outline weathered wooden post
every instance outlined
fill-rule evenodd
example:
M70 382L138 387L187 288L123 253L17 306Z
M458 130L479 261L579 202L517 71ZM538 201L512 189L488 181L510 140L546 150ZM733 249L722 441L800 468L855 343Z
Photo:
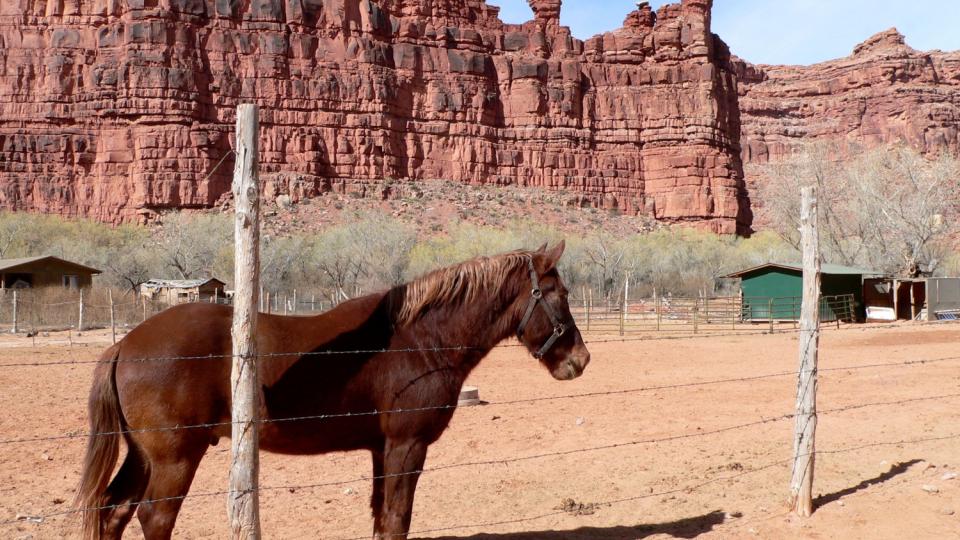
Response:
M588 296L587 319L587 330L590 331L591 317L591 313L593 305L592 292L592 287L588 287Z
M114 304L112 296L112 289L108 289L109 315L110 313L111 339L113 344L116 344L116 334L115 317L115 313Z
M655 292L656 299L655 297L656 324L656 329L658 332L661 330L662 308L662 300L661 296L657 296Z
M84 299L83 288L81 287L79 291L79 306L78 323L77 327L78 333L83 331L84 315Z
M146 321L147 317L147 302L146 297L145 295L141 293L142 309L142 321Z
M231 332L233 345L232 354L231 385L232 392L231 461L228 502L232 539L260 539L258 478L259 468L258 444L259 424L259 384L255 336L258 314L257 310L259 283L259 242L258 109L256 105L244 104L238 107L236 125L236 159L232 189L235 205L235 289L233 319Z
M297 304L297 291L294 287L293 291L292 310L293 313L296 313L298 309Z
M620 312L619 329L619 335L624 336L626 316L627 300L627 295L629 287L629 278L625 276L624 287L624 293L623 300L621 306Z
M694 304L692 310L693 333L696 335L698 332L698 321L699 301L699 297L694 297Z
M623 319L621 335L624 334L629 312L629 295L630 279L628 274L625 278L624 298L623 303Z
M585 319L587 316L587 301L585 287L581 285L581 295L582 307Z
M801 311L799 343L799 367L794 439L794 458L789 505L801 516L809 516L812 512L812 489L814 472L815 450L817 369L819 334L820 258L817 225L817 211L816 190L806 186L802 191L801 224L801 239L803 254L803 293Z
M773 311L774 307L774 299L771 297L768 302L768 311L769 327L769 331L771 334L774 333L774 315Z
M16 289L14 289L13 294L13 327L12 331L14 334L18 332L18 293Z

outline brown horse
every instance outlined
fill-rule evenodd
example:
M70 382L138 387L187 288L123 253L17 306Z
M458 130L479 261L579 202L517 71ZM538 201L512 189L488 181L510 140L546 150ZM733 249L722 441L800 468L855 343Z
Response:
M591 358L569 313L567 294L555 267L564 249L562 243L550 250L520 251L476 259L432 273L391 290L348 301L314 318L260 315L256 338L262 386L261 449L284 454L317 454L335 451L370 450L373 460L373 493L371 501L375 538L407 538L415 489L430 444L438 439L450 421L464 380L494 346L513 335L559 380L573 379L580 375ZM141 324L104 353L95 372L89 402L91 434L87 451L76 503L85 510L83 527L85 538L119 538L135 511L147 539L169 539L182 503L206 449L230 433L231 308L214 304L188 304L168 309ZM119 455L120 431L126 444L127 454L115 478L109 480ZM377 410L422 409L428 410L376 414ZM281 420L322 415L335 417L290 421ZM212 426L162 430L156 428L216 424ZM335 416L358 412L371 413L360 416Z

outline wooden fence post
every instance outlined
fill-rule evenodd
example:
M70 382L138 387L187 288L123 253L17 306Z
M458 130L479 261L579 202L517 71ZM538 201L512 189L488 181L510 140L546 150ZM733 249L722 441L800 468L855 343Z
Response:
M78 333L83 331L84 315L84 299L83 288L81 287L79 291L79 307L78 322L77 329Z
M768 302L768 311L769 327L769 331L771 334L774 333L774 315L773 311L774 307L774 299L771 297Z
M257 352L254 339L258 315L257 310L259 279L259 239L258 110L256 105L244 104L238 107L236 123L236 158L232 188L235 205L235 288L233 320L231 332L233 345L231 374L232 408L231 462L228 501L232 539L260 539L258 475L259 471L258 443L260 398Z
M586 288L583 286L581 286L581 292L584 315L586 319L586 330L589 331L589 313L586 292Z
M13 294L13 330L12 330L14 334L18 332L18 293L16 289L14 289Z
M141 293L142 309L142 320L146 322L147 316L147 302L146 297L145 295Z
M816 402L820 299L820 260L817 224L817 211L816 190L806 186L802 191L801 224L801 239L803 254L803 297L801 309L799 344L799 368L794 440L794 459L790 489L790 505L799 516L809 516L812 512L812 490L815 458Z
M591 313L593 305L592 291L592 287L588 287L588 297L587 320L587 330L590 331L591 319Z
M115 313L114 304L112 296L112 289L108 289L108 296L110 316L111 336L112 343L116 345L116 334L115 317Z
M694 305L692 309L693 333L696 335L698 332L698 321L699 301L699 297L694 297Z
M626 313L628 306L629 280L629 276L625 276L624 289L624 294L623 301L621 306L620 321L620 336L624 336L626 320Z
M656 329L658 332L661 330L662 308L662 296L657 296L655 292L655 301L656 323Z

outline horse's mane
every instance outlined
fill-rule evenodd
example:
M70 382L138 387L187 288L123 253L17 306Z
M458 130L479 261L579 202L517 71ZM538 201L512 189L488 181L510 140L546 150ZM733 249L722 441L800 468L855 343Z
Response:
M459 264L439 269L426 274L396 289L402 296L398 299L401 306L395 316L395 324L404 325L413 322L431 308L458 303L471 303L497 295L507 277L520 268L526 268L527 260L533 256L533 252L526 250L520 250L493 256L481 256Z

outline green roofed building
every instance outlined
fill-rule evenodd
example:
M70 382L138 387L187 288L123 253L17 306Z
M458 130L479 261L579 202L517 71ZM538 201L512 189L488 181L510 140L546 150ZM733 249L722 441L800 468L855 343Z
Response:
M768 263L726 275L725 278L739 278L741 282L742 314L744 320L767 321L771 319L789 321L799 320L800 315L802 292L802 264ZM829 264L821 264L821 321L844 320L862 320L864 316L863 295L863 277L879 276L883 273L865 269Z

